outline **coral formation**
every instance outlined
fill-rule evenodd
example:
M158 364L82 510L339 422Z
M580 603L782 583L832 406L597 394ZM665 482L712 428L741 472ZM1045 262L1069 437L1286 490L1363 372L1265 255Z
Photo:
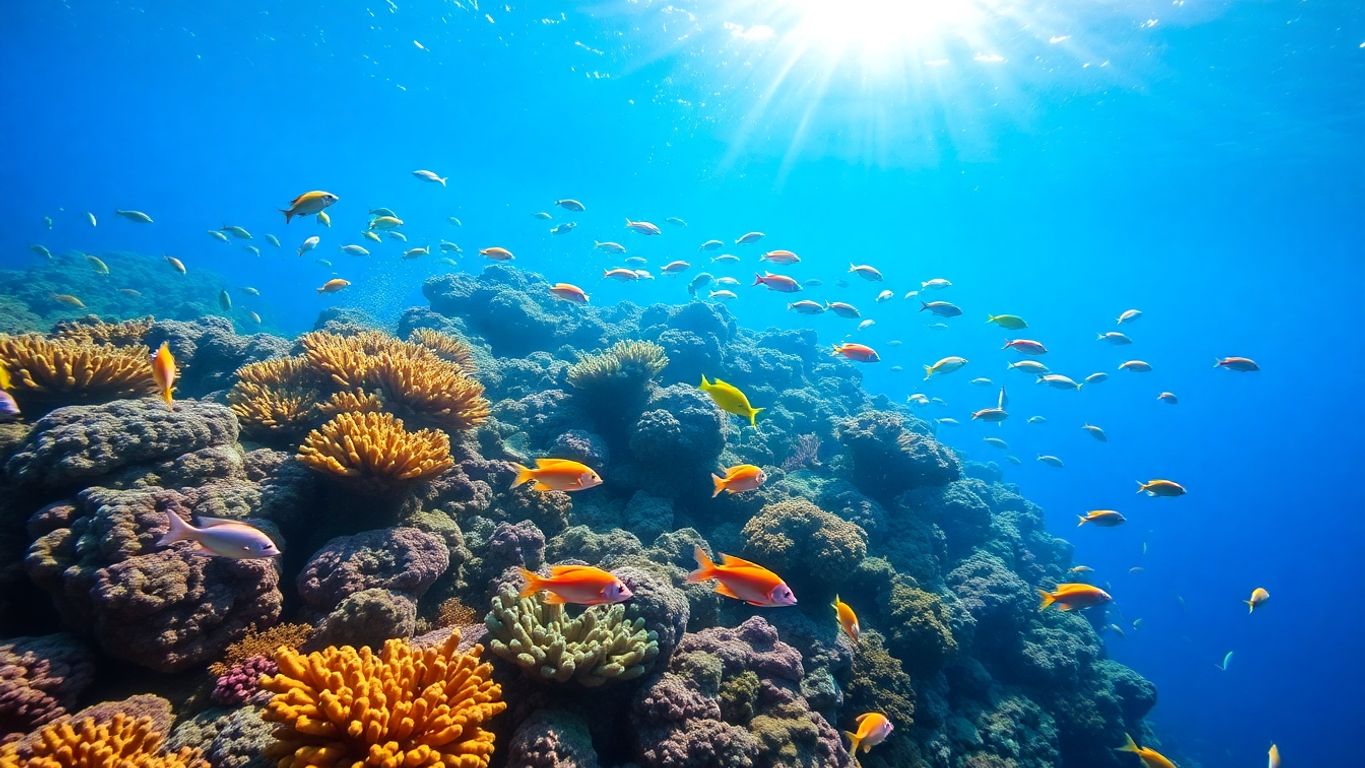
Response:
M745 555L787 576L789 585L800 595L804 588L822 595L833 592L867 554L867 535L862 529L825 511L804 498L792 498L765 506L745 524L742 531Z
M83 339L48 339L36 333L17 336L0 336L0 365L6 369L13 384L11 392L26 412L37 413L62 405L102 403L118 399L139 397L154 392L156 387L146 349L132 349L92 343Z
M452 466L449 437L436 430L407 431L402 421L386 413L343 413L308 434L298 451L298 458L307 467L326 474L382 485L425 478L439 473Z
M39 637L20 637L0 643L0 742L6 734L26 732L49 722L66 713L92 681L95 669L94 656L72 636L62 634Z
M0 747L0 768L129 768L210 768L197 749L185 747L173 752L164 751L164 737L150 717L133 717L119 711L105 722L89 717L73 722L63 721L44 726L29 740Z

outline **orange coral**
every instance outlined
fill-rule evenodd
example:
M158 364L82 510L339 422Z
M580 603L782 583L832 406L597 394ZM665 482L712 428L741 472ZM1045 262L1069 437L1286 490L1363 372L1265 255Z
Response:
M296 649L302 647L314 630L310 624L299 624L283 623L263 630L253 627L240 639L228 645L219 661L209 665L208 672L215 677L219 677L227 673L232 666L257 656L270 656L281 646Z
M459 597L451 597L441 602L437 609L435 626L440 627L466 626L482 622L482 617L476 610L465 604Z
M388 640L377 656L370 648L332 647L306 655L284 648L274 654L280 672L262 680L262 688L275 694L265 709L264 720L279 724L266 755L277 759L279 768L327 768L331 766L441 766L445 768L486 768L494 750L494 734L481 726L506 709L500 686L491 680L491 664L481 663L482 645L465 654L458 651L460 636L456 631L441 646L420 650L401 640Z
M134 718L120 711L107 721L85 718L75 722L61 720L45 726L27 739L0 747L0 768L209 768L209 763L201 757L198 750L187 748L174 752L164 752L164 735L156 731L152 717Z
M316 416L316 405L321 396L316 375L305 358L300 356L265 360L245 365L237 371L238 381L228 393L228 404L248 431L260 434L299 433L308 427Z
M382 390L388 403L404 410L405 415L448 429L467 430L484 422L490 416L490 404L483 396L483 385L466 375L458 365L441 359L433 353L413 354L406 352L384 352L372 369L372 378Z
M104 344L123 347L132 346L142 346L144 337L151 329L155 321L152 316L111 323L100 321L62 321L55 326L52 335L58 338L95 344Z
M31 404L54 406L82 403L97 403L149 394L157 390L146 348L123 348L70 339L48 339L35 333L18 336L0 336L0 364L7 369L13 384L12 392L26 408Z
M300 337L299 341L311 367L342 390L360 388L364 385L375 360L380 354L402 346L401 342L381 332L375 331L367 331L346 336L328 332L312 332Z
M444 360L455 363L468 375L472 376L478 371L473 356L473 351L469 344L456 336L426 328L413 329L408 337L408 341L425 347Z
M453 465L449 439L444 433L434 430L407 431L402 421L387 413L341 414L307 435L298 452L298 459L311 469L343 477L384 483L420 479L443 471Z

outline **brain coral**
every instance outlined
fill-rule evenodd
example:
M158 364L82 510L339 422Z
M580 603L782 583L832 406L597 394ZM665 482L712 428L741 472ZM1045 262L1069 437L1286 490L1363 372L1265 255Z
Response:
M71 635L60 634L40 637L19 637L0 643L0 735L28 731L63 715L93 679L95 668L93 655Z

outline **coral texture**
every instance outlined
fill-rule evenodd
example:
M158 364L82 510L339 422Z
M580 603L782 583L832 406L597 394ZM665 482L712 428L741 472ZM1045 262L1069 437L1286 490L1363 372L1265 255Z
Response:
M386 413L343 413L309 434L299 448L298 457L303 464L316 471L344 478L361 480L382 485L425 478L439 473L452 466L449 437L436 430L407 431L402 421Z
M86 718L73 722L63 721L44 726L31 741L11 744L0 748L0 768L144 768L210 768L197 749L186 747L174 752L164 752L164 735L155 728L154 721L148 717L135 717L119 712L106 721Z

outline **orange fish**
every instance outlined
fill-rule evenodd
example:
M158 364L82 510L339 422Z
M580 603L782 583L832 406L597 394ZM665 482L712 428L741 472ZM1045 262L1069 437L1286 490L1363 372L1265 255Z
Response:
M781 292L796 292L801 290L800 284L794 279L788 276L769 273L760 275L756 273L754 286L760 285L764 285L770 290Z
M175 359L169 349L167 341L163 343L151 360L153 376L163 399L169 405L173 403L173 397L174 384L177 374Z
M335 195L326 191L314 190L300 195L292 201L288 209L279 211L285 215L287 225L294 216L305 216L319 213L340 199Z
M327 293L335 293L349 286L351 283L345 279L335 278L329 280L316 290L318 294Z
M856 645L859 641L860 633L860 626L856 614L850 606L842 601L837 594L832 606L836 611L836 616L840 626L844 632Z
M1125 734L1126 745L1115 749L1136 754L1147 768L1177 768L1173 762L1150 747L1139 747L1129 735Z
M584 304L588 303L589 297L582 289L575 285L566 283L557 283L550 287L549 292L556 297L573 303Z
M1268 753L1268 768L1280 768L1281 764L1281 760L1278 748L1276 744L1272 743Z
M1120 525L1126 521L1126 518L1119 512L1112 510L1093 510L1088 512L1084 515L1078 516L1079 520L1078 527L1083 526L1087 523L1091 523L1097 526L1104 527L1111 527Z
M758 607L778 607L795 605L798 601L788 586L773 572L757 564L729 555L721 554L722 563L718 565L711 560L703 549L699 546L694 549L694 555L699 567L688 575L686 583L699 583L713 579L717 581L715 592L721 595L737 599Z
M1249 613L1253 612L1263 603L1268 600L1270 596L1267 590L1262 587L1256 587L1253 591L1249 600L1243 601L1249 606Z
M570 603L584 605L612 604L622 602L634 596L629 587L611 573L595 567L580 565L551 566L551 576L546 578L522 567L521 571L526 583L520 594L524 598L543 590L551 592L545 601L550 604Z
M853 343L834 344L832 356L842 356L850 360L861 362L879 362L880 359L876 351L869 347L861 344Z
M724 477L712 474L714 490L713 498L724 492L735 493L757 489L766 482L766 475L760 467L748 464L740 464L726 469Z
M514 260L514 255L508 249L495 246L479 250L479 254L490 259L499 261Z
M1051 593L1043 589L1038 590L1041 600L1039 611L1044 610L1055 603L1061 611L1078 610L1110 602L1112 598L1107 592L1093 585L1082 583L1062 583Z
M546 458L535 460L536 468L532 469L520 464L512 462L517 474L511 487L516 487L525 483L534 481L534 490L543 491L553 490L570 492L588 489L602 484L602 479L594 470L579 462L570 460Z
M859 724L857 733L845 732L850 741L849 754L856 754L861 746L863 753L869 751L871 747L881 743L889 736L893 729L892 723L882 714L875 712L861 714L855 721Z

